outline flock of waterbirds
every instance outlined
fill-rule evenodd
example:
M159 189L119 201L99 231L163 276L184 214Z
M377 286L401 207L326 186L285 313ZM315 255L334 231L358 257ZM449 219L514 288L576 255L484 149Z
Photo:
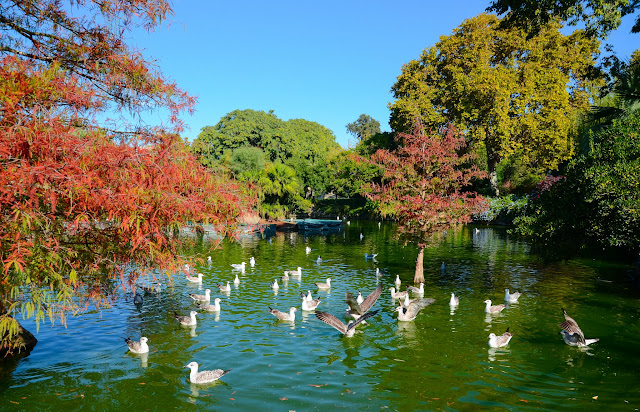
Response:
M383 291L383 284L379 284L365 299L359 290L357 297L346 291L345 300L347 307L345 315L352 318L346 324L330 313L316 310L322 301L320 297L314 299L310 290L306 293L301 293L301 310L315 313L316 318L334 328L346 337L351 337L355 334L357 325L366 324L366 320L376 315L380 310L371 310ZM424 284L420 283L419 287L409 286L404 291L400 290L402 283L397 275L393 287L389 288L391 298L398 301L399 305L394 311L398 313L398 321L411 322L416 318L421 310L435 302L434 298L424 298ZM569 346L585 347L600 340L596 338L587 339L575 320L562 308L565 321L559 324L564 342ZM198 362L192 362L184 367L190 369L190 381L195 384L202 384L214 382L231 370L214 369L216 370L198 371ZM211 305L211 289L206 289L204 294L192 294L188 295L202 310L219 313L221 299L216 297ZM488 343L491 348L499 348L508 345L513 336L508 327L502 335L490 333ZM126 337L125 341L130 351L137 354L149 353L148 338L142 336L138 342ZM268 307L269 312L281 321L295 322L296 307L290 307L287 312ZM191 310L188 316L174 312L174 318L183 326L193 327L197 325L197 311ZM186 264L184 268L186 281L202 285L203 273L193 274L190 265ZM492 301L487 298L485 310L488 316L502 312L508 306L505 304L492 305ZM296 269L284 271L281 281L285 282L291 278L302 279L302 266ZM158 294L162 291L162 284L158 283L151 286L138 286L142 292ZM505 288L505 303L517 303L522 293L512 293ZM316 289L326 291L331 288L331 279L327 278L325 282L315 282ZM452 291L449 303L452 310L458 307L460 300ZM222 294L231 292L230 280L224 285L216 285ZM232 270L244 272L247 264L243 262L239 264L232 264ZM142 303L142 294L136 293L133 300L137 305ZM270 285L275 291L279 288L277 278ZM365 254L365 260L375 259L376 254ZM376 276L384 276L385 272L376 268ZM241 282L236 272L234 282L236 286ZM249 261L252 268L256 265L255 260L252 256ZM308 255L312 251L307 245L306 251ZM444 261L440 269L444 271L446 267ZM319 255L316 262L322 262ZM210 255L207 262L211 263Z

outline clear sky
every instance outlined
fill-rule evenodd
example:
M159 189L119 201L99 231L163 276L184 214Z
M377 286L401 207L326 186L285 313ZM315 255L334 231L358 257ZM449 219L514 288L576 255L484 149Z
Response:
M273 110L275 115L284 120L300 118L319 123L333 131L339 144L346 148L355 144L355 139L346 132L346 125L364 113L379 121L383 130L390 130L388 104L393 99L390 90L404 63L417 58L424 48L434 45L441 35L448 35L465 19L482 13L489 3L481 0L452 0L444 1L398 0L394 1L360 0L309 2L305 1L211 1L173 0L174 14L169 25L150 34L136 31L131 41L134 47L142 49L145 55L154 59L162 72L182 88L198 98L196 114L183 116L188 128L182 135L192 142L204 126L216 124L222 116L236 109ZM618 54L626 57L640 45L640 35L628 35L633 17L628 18L612 39Z

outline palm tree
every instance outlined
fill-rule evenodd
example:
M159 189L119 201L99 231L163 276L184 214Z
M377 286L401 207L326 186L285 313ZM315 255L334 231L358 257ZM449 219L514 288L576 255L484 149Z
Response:
M604 126L610 125L614 119L624 117L640 109L640 61L634 59L619 76L616 82L611 96L606 101L605 105L592 107L590 113L589 118L594 124Z

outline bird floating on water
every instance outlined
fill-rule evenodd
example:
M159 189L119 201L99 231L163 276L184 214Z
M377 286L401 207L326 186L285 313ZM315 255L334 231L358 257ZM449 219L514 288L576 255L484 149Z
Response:
M364 302L364 297L362 295L361 291L358 291L358 295L356 299L356 300L358 304L362 304L363 300Z
M365 253L364 256L365 256L365 260L370 260L375 259L378 254L379 253L371 254Z
M506 331L502 335L498 336L493 333L490 333L488 342L489 346L493 348L497 348L502 347L507 345L511 339L513 335L509 332L509 328L507 328Z
M250 266L253 267L255 266L255 259L252 255L252 257L250 257L249 262Z
M306 253L306 254L310 254L312 249L308 246L307 245L305 249Z
M418 299L411 301L407 304L404 302L400 301L401 305L394 310L398 313L398 321L413 321L417 316L420 310L436 301L435 299L429 298L425 298L423 299Z
M143 298L142 294L138 293L138 291L136 291L136 293L134 295L134 300L133 298L134 305L135 305L139 306L143 304Z
M207 262L210 266L212 264L212 260L211 256L208 256L207 258Z
M196 283L202 283L203 275L202 273L198 273L196 277L192 276L188 274L187 273L186 278L189 282Z
M319 282L315 283L318 289L327 289L331 288L331 278L327 278L326 281L327 282Z
M349 307L347 313L352 317L357 320L371 309L380 296L382 292L382 287L381 283L378 287L361 302L363 303L359 303L357 299L358 298L354 299L351 293L347 292L345 296L345 301Z
M491 314L493 314L501 312L506 306L503 304L494 305L494 306L491 305L492 301L490 300L485 300L484 302L486 305L485 312Z
M145 292L151 294L157 294L161 292L162 288L162 284L159 282L150 286L138 286Z
M356 326L364 321L369 318L377 314L380 310L375 310L377 311L368 312L363 315L354 321L349 321L348 324L345 324L333 315L326 312L316 311L315 314L318 319L329 325L333 327L343 334L346 337L351 337L354 335Z
M360 233L360 240L363 240L364 236L363 233Z
M313 299L312 295L310 290L308 290L308 292L306 296L306 300L308 301L312 301Z
M290 307L290 309L288 313L286 312L282 312L277 309L273 309L269 306L269 312L274 315L274 316L280 320L285 321L295 321L295 313L298 309L295 307Z
M563 314L566 320L558 325L558 326L562 328L561 334L566 344L572 346L585 347L591 344L599 341L599 338L585 339L584 335L582 331L575 320L568 315L566 311L562 307Z
M244 272L245 270L246 262L243 262L239 264L231 264L231 265L234 270L238 270Z
M197 312L195 311L190 311L190 315L188 316L179 315L177 312L174 312L174 318L181 324L185 326L196 326L197 322L196 318Z
M396 278L394 282L395 283L395 287L399 290L399 289L401 285L401 278L400 280L399 275L396 275Z
M200 304L199 307L204 310L211 312L220 312L221 310L220 304L221 300L220 298L215 298L214 300L214 304L204 303Z
M279 289L279 286L277 280L278 279L274 279L271 283L270 285L272 289L277 290L275 289Z
M459 304L459 297L456 297L454 293L452 291L449 305L452 306L458 306Z
M284 273L285 276L301 277L302 272L301 271L301 267L299 267L295 270L285 270Z
M407 289L408 291L415 294L420 295L424 295L424 284L422 281L419 286L420 287L408 286Z
M231 291L230 282L231 281L227 281L227 282L226 286L218 284L216 286L219 288L220 292L229 292Z
M391 291L391 297L394 299L400 299L406 297L404 296L408 294L408 291L398 291L397 293L395 287L392 287L388 289Z
M189 298L190 297L195 301L201 301L210 302L210 289L206 289L204 295L198 294L189 294Z
M130 351L134 353L139 354L147 353L149 352L149 348L147 343L149 338L145 337L140 337L140 341L136 341L129 338L125 338L125 341Z
M322 259L321 258L319 254L316 260L317 265L318 264L322 263Z
M236 274L233 282L235 286L239 285L240 284L240 280L238 276L238 274Z
M509 289L505 289L505 301L507 302L514 303L518 301L518 299L521 295L522 294L518 292L512 293L509 292Z
M191 383L198 384L204 384L213 382L217 380L228 373L231 369L227 370L217 369L198 372L198 362L192 362L185 366L185 368L191 368L190 379Z
M305 311L314 311L320 303L321 302L321 298L315 299L310 299L302 293L301 295L302 305L302 310Z

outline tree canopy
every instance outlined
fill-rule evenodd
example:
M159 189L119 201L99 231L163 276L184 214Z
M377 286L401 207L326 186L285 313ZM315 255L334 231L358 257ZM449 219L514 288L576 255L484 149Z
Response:
M555 169L559 163L571 157L574 151L571 137L573 113L589 106L588 87L597 76L593 69L599 42L579 31L567 36L560 33L558 24L547 25L534 37L527 39L522 30L515 28L502 29L495 15L482 14L464 21L450 36L442 36L439 42L423 51L419 58L404 65L401 74L391 89L396 100L390 104L391 114L390 124L395 131L405 132L410 131L417 120L434 130L450 122L460 129L474 146L485 151L492 188L497 195L497 166L504 157L517 154L532 168Z
M148 268L171 268L178 262L176 230L187 221L215 224L222 234L230 233L238 216L253 205L244 186L213 176L197 163L176 133L181 130L180 114L193 108L195 100L161 75L144 56L127 46L128 31L135 27L153 28L171 14L169 3L162 0L148 0L67 2L43 0L20 1L2 1L0 12L0 113L0 254L3 276L0 286L0 350L8 352L14 350L19 326L14 317L18 312L41 321L47 316L52 322L92 301L99 303L110 297L116 286L131 287L141 272ZM148 126L130 115L156 108L165 108L170 115L168 128ZM116 115L119 121L98 123L96 119Z
M347 124L346 128L349 133L358 138L359 142L363 140L370 136L377 134L381 132L380 127L380 123L376 120L369 116L365 114L361 114L357 120L351 123Z

